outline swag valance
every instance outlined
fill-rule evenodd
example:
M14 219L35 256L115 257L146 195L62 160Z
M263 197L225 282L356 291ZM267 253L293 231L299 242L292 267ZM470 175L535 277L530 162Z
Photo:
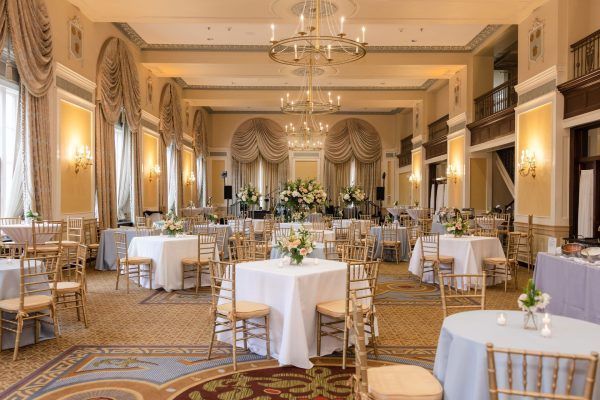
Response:
M159 113L160 121L159 129L164 143L168 145L174 142L177 149L181 149L183 134L182 129L181 106L180 98L175 85L171 83L167 83L163 88L160 101L160 109Z
M207 133L207 120L206 122L208 116L206 111L203 107L195 111L193 126L193 144L194 150L197 155L201 155L206 156L208 152Z
M326 138L325 143L325 158L329 161L336 164L344 163L348 161L353 157L358 161L364 163L372 163L380 160L381 156L381 141L378 133L370 123L360 119L350 118L339 122L335 124Z
M137 68L134 60L125 42L119 38L111 37L105 42L99 58L97 78L97 98L106 122L113 125L117 122L123 109L130 129L134 133L139 130L141 118L141 95Z
M269 163L280 163L284 161L288 158L288 146L287 139L282 129L278 124L271 120L262 118L255 118L247 121L240 125L234 134L231 143L232 158L241 163L249 163L255 161L260 156Z

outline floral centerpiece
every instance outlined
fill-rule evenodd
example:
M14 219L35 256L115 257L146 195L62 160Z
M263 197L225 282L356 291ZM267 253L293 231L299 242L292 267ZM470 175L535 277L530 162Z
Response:
M468 220L463 219L459 212L455 218L444 224L447 232L452 234L456 237L460 237L468 233L469 225Z
M24 215L26 221L30 222L36 220L34 221L39 221L41 218L40 214L29 209Z
M250 205L254 205L258 204L261 195L255 187L251 184L245 184L236 195L240 203Z
M219 220L219 216L216 214L208 214L207 217L209 221L213 223L217 223Z
M285 237L278 240L277 247L281 250L282 254L290 256L290 264L294 264L298 265L302 263L304 257L312 253L314 247L311 238L310 232L304 228L300 228L297 233L292 228L288 237Z
M530 328L537 329L537 325L535 312L544 309L549 303L551 299L550 295L541 292L535 285L533 280L530 278L523 292L518 298L518 306L525 312L524 321L524 328L526 329Z
M311 209L324 205L327 198L327 194L323 189L320 183L313 179L304 180L298 179L294 181L288 181L279 195L280 200L290 212L293 221L301 221L306 217L306 213Z
M183 233L184 229L184 221L176 216L176 214L171 211L166 215L166 218L162 227L163 231L169 236L174 236Z
M353 185L346 187L342 188L340 195L340 197L345 206L356 205L360 204L366 199L366 195L364 191L359 187L355 185Z

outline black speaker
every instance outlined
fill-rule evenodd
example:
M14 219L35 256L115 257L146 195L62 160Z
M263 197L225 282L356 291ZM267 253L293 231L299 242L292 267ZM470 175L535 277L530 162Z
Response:
M376 190L376 200L379 201L383 201L385 198L385 188L383 187L377 187Z
M225 185L224 188L224 199L227 200L232 200L233 196L232 191L232 186L230 185Z

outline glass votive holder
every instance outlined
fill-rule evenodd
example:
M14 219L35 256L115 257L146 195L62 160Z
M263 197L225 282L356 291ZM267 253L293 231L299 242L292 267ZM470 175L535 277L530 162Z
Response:
M500 312L497 316L497 325L501 326L505 326L507 323L507 318L505 313L504 312Z

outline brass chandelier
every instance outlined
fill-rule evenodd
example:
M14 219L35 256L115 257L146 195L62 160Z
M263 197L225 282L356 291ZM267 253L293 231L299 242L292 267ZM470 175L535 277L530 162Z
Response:
M305 69L305 78L302 86L295 96L291 97L289 91L285 97L280 97L280 107L282 112L286 114L302 115L306 114L317 115L324 115L334 113L340 111L341 107L341 96L337 95L335 100L330 90L326 96L318 85L314 81L314 67L310 66Z
M329 66L345 64L359 60L365 56L367 43L365 37L366 30L364 26L356 40L350 39L344 29L345 17L341 17L338 23L332 16L336 9L331 0L305 0L300 12L299 21L296 32L293 36L277 40L275 34L275 25L271 24L271 46L269 50L269 57L280 64L303 66Z
M285 126L285 131L288 137L288 148L291 150L321 150L324 145L326 135L329 131L329 125L318 122L318 123L314 120L314 116L308 113L306 113L301 116L301 120L299 126L290 123Z

